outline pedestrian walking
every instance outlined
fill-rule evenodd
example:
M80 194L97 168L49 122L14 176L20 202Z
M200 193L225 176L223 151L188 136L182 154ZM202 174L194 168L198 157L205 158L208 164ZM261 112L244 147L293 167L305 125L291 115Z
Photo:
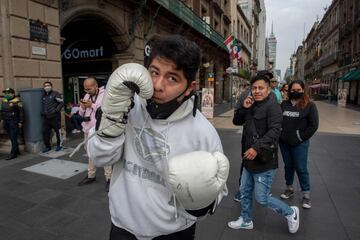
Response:
M6 160L10 160L16 158L20 153L19 149L18 142L19 129L22 128L24 120L24 113L22 105L20 98L15 96L15 90L11 88L7 88L3 91L4 97L1 103L0 120L3 121L3 126L6 131L11 142L11 149L10 153L6 158Z
M104 87L98 87L97 80L93 77L89 77L83 83L85 94L84 98L80 100L80 106L79 115L82 116L83 121L82 124L84 135L84 140L87 141L89 134L89 130L96 125L96 112L101 105L105 91ZM96 168L94 165L93 161L89 156L88 161L88 170L87 174L83 180L77 184L80 186L90 184L96 181ZM109 190L110 183L112 171L112 165L108 165L104 166L105 182L105 188L108 193ZM85 150L87 149L85 144Z
M45 147L42 153L46 153L51 151L51 145L50 141L51 135L51 131L54 130L56 135L57 142L55 151L60 151L64 148L62 147L63 141L61 131L61 110L64 105L63 99L59 92L53 90L53 86L51 82L47 81L43 83L43 87L44 91L42 99L42 105L43 127L43 139Z
M304 81L299 80L290 82L288 96L289 94L289 100L283 102L281 106L283 113L283 118L282 131L279 144L285 166L285 173L286 189L282 195L281 193L281 198L288 199L294 195L294 191L293 184L295 172L297 173L302 193L303 191L302 206L303 208L307 209L311 208L310 191L310 178L308 170L308 153L310 142L309 140L314 134L318 128L319 122L318 112L315 104L312 102L307 94Z
M125 239L194 239L196 218L213 212L223 196L227 194L225 183L228 175L229 165L228 161L222 153L222 145L215 129L199 111L193 94L196 86L195 78L200 64L200 49L196 44L179 35L171 35L159 39L152 44L148 70L141 65L133 63L121 65L110 77L101 108L103 112L96 135L89 140L88 147L91 158L100 166L114 164L114 168L109 195L112 226L110 234L110 240Z
M234 117L237 116L236 112L240 109L242 108L244 101L247 97L251 96L252 92L250 87L247 87L244 92L240 95L239 100L238 100L234 109L234 113L233 122L234 125L239 125L237 122L239 121ZM242 160L240 169L239 182L239 188L235 195L234 200L234 201L239 202L241 202L240 186L241 184L241 177L243 170L244 165L244 161ZM273 77L274 77L272 72L266 70L262 70L257 72L257 74L261 75L267 78L269 82ZM244 134L242 134L241 145L241 156L243 156L245 152L245 145L244 143L245 139Z
M294 206L289 206L271 195L271 187L278 165L277 147L281 129L282 115L280 106L277 102L275 96L271 91L269 78L261 74L257 74L251 81L251 95L247 96L244 101L242 106L236 112L234 118L234 122L239 125L244 125L243 133L244 135L244 149L245 151L243 155L244 167L241 179L240 189L242 210L239 219L228 222L228 226L233 229L253 229L252 213L253 199L253 191L255 196L255 200L263 206L270 208L287 219L288 227L290 233L296 233L299 227L300 216L298 207Z

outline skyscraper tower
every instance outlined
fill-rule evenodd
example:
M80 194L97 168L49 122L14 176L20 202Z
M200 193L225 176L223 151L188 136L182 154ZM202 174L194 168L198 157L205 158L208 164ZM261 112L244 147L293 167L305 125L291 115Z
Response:
M268 40L269 54L269 62L272 62L273 64L273 69L276 69L276 51L277 41L275 36L273 32L273 22L271 28L271 33L267 40Z

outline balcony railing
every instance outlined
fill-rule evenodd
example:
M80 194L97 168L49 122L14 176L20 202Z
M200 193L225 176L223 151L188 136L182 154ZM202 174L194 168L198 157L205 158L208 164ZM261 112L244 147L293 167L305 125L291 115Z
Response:
M337 52L335 52L325 57L321 57L320 59L320 63L321 67L324 67L336 62L338 58L339 54L338 50Z
M352 34L352 26L351 22L348 22L345 24L340 28L339 35L340 40L341 40Z
M309 60L304 66L304 69L308 70L308 68L309 70L312 66L313 68L314 60L313 59Z
M348 65L352 63L352 55L347 53L342 53L339 58L339 65L340 67Z
M224 37L217 32L208 24L204 21L197 15L187 6L181 2L177 0L153 0L160 5L165 8L180 19L193 28L201 34L209 39L217 45L221 47L222 49L227 51L227 47L224 44Z

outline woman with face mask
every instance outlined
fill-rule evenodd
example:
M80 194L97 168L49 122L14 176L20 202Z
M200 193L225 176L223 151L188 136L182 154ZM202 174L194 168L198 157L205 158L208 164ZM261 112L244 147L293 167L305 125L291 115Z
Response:
M282 131L279 144L285 166L285 178L287 187L283 194L281 194L281 198L288 199L294 195L293 181L295 172L297 174L303 195L302 202L302 207L306 209L311 208L310 193L310 179L307 165L308 159L309 140L314 134L318 128L319 121L318 112L315 104L312 102L307 94L304 82L300 80L294 80L289 85L288 95L289 99L282 102L281 106L283 113Z

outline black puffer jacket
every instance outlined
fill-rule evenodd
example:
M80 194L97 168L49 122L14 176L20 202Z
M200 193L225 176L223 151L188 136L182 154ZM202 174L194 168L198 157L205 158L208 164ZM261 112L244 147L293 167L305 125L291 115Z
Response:
M42 112L43 116L48 119L61 116L60 115L60 112L64 104L63 100L60 94L56 91L52 91L48 93L44 92L44 94L42 100L43 107Z
M245 151L252 147L259 153L260 147L274 145L277 147L279 138L281 132L282 118L282 112L280 106L277 102L276 97L273 93L271 93L267 98L260 102L256 102L248 109L241 107L236 110L234 115L233 122L236 125L243 125L244 127L243 132L244 142L244 146ZM258 156L253 160L248 160L244 159L244 166L250 173L260 173L272 169L276 169L278 166L278 161L277 150L275 158L265 161L261 161ZM252 118L254 118L254 122L257 134L260 136L255 142L254 138L254 132L250 126L253 122Z

